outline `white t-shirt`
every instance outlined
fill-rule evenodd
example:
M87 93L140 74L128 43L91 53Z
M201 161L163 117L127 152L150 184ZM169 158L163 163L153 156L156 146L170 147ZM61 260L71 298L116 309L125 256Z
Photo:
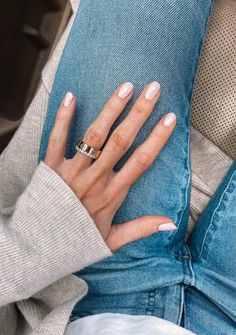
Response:
M103 313L94 315L91 316L83 317L72 322L67 326L66 330L65 335L193 335L193 333L185 329L165 320L153 316L139 315L133 315L114 313Z

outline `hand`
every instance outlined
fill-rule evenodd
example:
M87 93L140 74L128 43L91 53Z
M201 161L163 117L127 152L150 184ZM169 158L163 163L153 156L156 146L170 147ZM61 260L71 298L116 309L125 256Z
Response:
M55 123L50 135L49 142L44 162L56 172L69 186L80 200L94 221L104 240L111 251L115 251L126 244L135 240L147 237L159 230L173 230L177 228L171 219L166 217L153 215L140 217L126 223L113 225L111 223L116 212L124 200L131 186L151 165L169 138L176 124L175 114L170 113L161 119L151 132L148 138L138 147L120 170L116 172L112 169L132 144L139 130L151 113L160 95L160 86L156 81L145 86L141 94L126 117L113 132L105 145L100 156L94 160L78 151L71 160L64 158L69 127L76 104L76 97L71 93L67 93L57 113ZM129 83L124 83L117 88L97 118L86 131L83 142L99 150L105 142L112 125L133 95L133 85Z

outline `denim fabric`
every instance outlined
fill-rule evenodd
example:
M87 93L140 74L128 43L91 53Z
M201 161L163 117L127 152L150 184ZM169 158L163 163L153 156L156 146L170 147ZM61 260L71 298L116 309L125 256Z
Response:
M74 145L77 140L82 138L87 128L97 117L106 101L119 83L130 80L135 86L134 97L112 127L111 131L124 119L145 84L153 80L159 81L162 89L160 101L138 135L131 148L116 165L114 169L118 171L132 154L133 150L145 140L156 123L165 113L172 111L176 113L178 121L174 134L152 166L132 187L127 197L113 219L113 224L125 222L138 216L156 214L170 216L176 223L179 229L175 232L162 232L145 239L131 243L118 251L111 257L86 268L76 274L87 281L89 288L89 294L75 306L71 319L75 319L82 316L104 312L112 312L155 315L179 324L185 322L190 330L196 323L191 323L191 317L188 313L188 302L195 303L189 297L196 298L189 289L195 287L206 295L208 301L212 300L215 294L215 289L212 284L203 291L204 282L211 276L213 284L217 278L219 286L218 294L224 292L228 274L224 276L205 268L201 263L203 254L209 264L215 263L207 258L205 249L212 235L214 224L208 231L209 219L206 213L203 218L202 231L196 230L189 245L183 243L188 221L189 211L191 179L191 165L189 151L189 125L191 98L196 71L212 6L212 0L171 0L167 1L155 0L102 0L98 1L82 0L59 65L50 99L40 147L39 161L44 159L48 141L58 107L67 90L74 92L78 98L78 104L69 133L66 157L71 158L75 153ZM225 306L222 301L219 308L223 307L230 324L232 315L236 315L232 302ZM198 247L203 235L207 237L202 242L203 249L198 259ZM218 334L226 334L219 318L218 323ZM221 243L226 244L224 233L220 233ZM201 324L197 323L197 334L201 334ZM229 284L229 290L233 289L233 281ZM214 334L210 326L207 334ZM207 308L206 304L201 304L202 309ZM186 319L182 318L185 310ZM221 249L216 245L219 254ZM186 291L189 295L186 301Z
M219 310L222 311L222 320L225 324L225 330L224 334L230 334L231 324L234 325L234 332L231 334L236 334L236 240L235 236L236 228L236 161L234 161L221 184L215 193L207 207L201 216L197 225L188 243L192 258L193 271L195 274L195 287L200 291L214 303L219 315ZM213 329L217 327L212 319ZM229 325L227 327L227 321L230 317Z

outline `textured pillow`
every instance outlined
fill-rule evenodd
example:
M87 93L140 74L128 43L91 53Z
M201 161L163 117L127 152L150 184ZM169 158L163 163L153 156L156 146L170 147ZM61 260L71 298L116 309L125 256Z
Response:
M191 123L201 132L218 146L228 155L233 159L236 159L236 71L235 67L236 59L236 0L215 0L213 11L200 62L192 102L192 112Z
M182 267L173 271L171 262L166 262L164 267L159 265L166 257L166 251L169 247L173 254L178 253L182 247L185 232L188 221L191 178L190 173L189 138L189 123L190 105L196 70L212 5L212 0L118 0L102 0L98 1L82 0L71 31L62 55L53 87L41 142L39 160L44 159L50 133L58 106L67 91L73 91L78 96L78 104L71 127L66 156L71 158L75 152L74 145L77 140L82 138L87 128L99 114L104 104L119 83L129 81L133 82L136 91L134 97L112 127L111 131L123 120L145 84L153 80L160 81L162 93L160 100L154 111L140 131L133 145L115 167L118 171L136 148L145 140L161 116L170 111L176 112L178 123L174 134L152 166L132 187L127 197L113 219L113 223L121 223L142 215L160 214L172 217L180 228L175 233L156 234L146 239L131 243L115 253L112 257L85 269L78 274L90 284L90 293L122 292L129 290L141 291L155 288L159 280L165 280L165 272L173 283L170 273L178 280L182 275ZM131 284L136 273L132 270L138 265L145 266L145 280L135 280L135 287L128 283L125 288L123 284L127 279L128 271ZM92 274L96 267L96 277ZM102 275L106 268L106 276ZM112 278L108 274L109 270Z

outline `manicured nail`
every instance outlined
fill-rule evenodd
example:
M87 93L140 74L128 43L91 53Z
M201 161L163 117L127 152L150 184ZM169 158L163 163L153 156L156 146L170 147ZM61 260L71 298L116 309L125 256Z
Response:
M175 121L176 119L176 115L173 113L169 113L165 116L163 124L167 127L171 126Z
M128 82L124 83L123 84L120 88L118 94L119 97L124 99L124 98L128 97L128 95L133 91L133 87L134 88L132 83Z
M151 83L150 83L146 89L145 94L145 98L149 100L151 100L155 98L160 89L160 84L158 82L154 81Z
M69 107L73 99L73 94L70 92L68 92L65 97L64 100L64 107Z
M172 223L164 223L166 224L162 224L160 225L158 230L161 231L170 231L175 230L178 228Z

